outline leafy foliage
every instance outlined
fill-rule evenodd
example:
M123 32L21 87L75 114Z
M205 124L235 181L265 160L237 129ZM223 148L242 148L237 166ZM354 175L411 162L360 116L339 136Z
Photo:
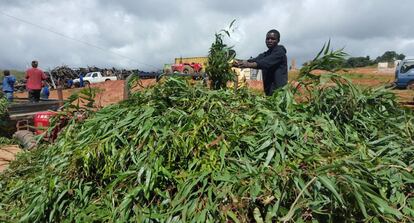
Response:
M9 103L7 99L1 94L4 92L0 92L0 137L2 136L6 136L6 129L9 127L7 126L9 117L8 114L8 105Z
M4 97L0 95L0 118L4 117L7 113L8 100Z
M399 54L394 51L387 51L381 56L377 57L375 61L376 63L381 62L388 62L393 63L395 59L396 60L403 60L406 56L403 54Z
M299 80L310 79L315 79L319 80L321 76L319 75L314 75L311 71L319 70L323 70L333 72L333 73L341 69L343 64L344 58L347 54L342 50L344 49L334 50L330 49L330 40L328 43L324 44L322 48L315 57L314 59L306 63L306 65L301 68L299 72ZM318 81L313 83L319 84L320 82Z
M10 139L5 137L0 136L0 146L2 145L6 145L17 144L17 143L14 139Z
M159 85L133 95L129 100L101 109L84 121L70 123L60 135L56 143L22 155L0 179L0 219L4 221L39 222L258 222L306 221L327 222L412 222L414 218L414 179L413 112L399 107L393 94L383 89L362 89L334 74L317 76L312 74L313 69L324 69L329 62L338 61L342 51L329 51L329 43L307 67L301 70L301 81L308 87L296 92L288 85L268 98L243 89L236 93L226 89L212 91L179 78L169 78ZM324 80L329 80L336 84L324 85ZM300 102L295 99L304 97L308 99Z
M365 56L367 57L351 57L347 59L344 63L343 67L346 68L350 68L363 67L370 66L375 64L375 62L371 60L369 56Z
M346 68L350 68L363 67L370 66L376 64L380 62L387 62L393 64L395 60L403 60L406 56L403 54L398 54L394 51L386 51L383 55L379 56L374 60L371 60L369 56L363 57L351 57L345 60L342 67Z
M216 90L228 87L226 82L234 80L235 74L232 70L231 62L236 56L232 47L227 46L222 39L226 36L230 37L230 31L235 21L233 20L230 25L228 30L222 30L218 33L215 34L215 42L213 42L210 48L206 70L208 77L211 81L211 88Z

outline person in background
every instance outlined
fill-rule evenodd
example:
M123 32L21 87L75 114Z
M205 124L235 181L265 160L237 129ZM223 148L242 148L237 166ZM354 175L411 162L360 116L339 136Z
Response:
M27 80L26 87L28 91L28 95L30 103L31 102L39 102L40 98L40 94L42 86L42 81L48 79L42 70L37 68L38 66L38 62L36 61L32 61L32 68L28 69L26 72L26 78Z
M79 87L84 87L83 73L81 72L79 76Z
M16 81L16 78L12 75L11 75L9 70L4 70L3 72L4 76L2 86L2 90L6 97L9 102L11 102L13 101L14 85Z
M284 46L278 44L280 40L280 34L277 30L273 29L267 32L265 42L268 49L266 52L260 54L255 58L247 60L236 60L232 65L239 68L249 68L260 69L262 70L264 91L267 96L272 95L275 90L282 87L287 84L288 77L288 73L287 58L286 53L287 51Z
M49 87L50 86L46 83L43 83L43 86L41 90L40 98L43 99L48 99L50 94Z
M73 84L73 80L72 79L68 79L67 82L67 88L72 88Z

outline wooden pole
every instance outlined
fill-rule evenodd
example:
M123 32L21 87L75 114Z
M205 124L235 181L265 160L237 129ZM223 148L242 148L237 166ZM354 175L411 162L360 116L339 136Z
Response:
M60 81L58 81L57 91L59 103L60 108L62 105L63 107L64 102L63 104L63 92L62 87Z

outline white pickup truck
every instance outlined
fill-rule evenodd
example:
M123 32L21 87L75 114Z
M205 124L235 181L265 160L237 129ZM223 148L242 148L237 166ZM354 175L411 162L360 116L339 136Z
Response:
M108 81L112 81L117 80L117 77L115 76L102 76L101 72L88 72L83 78L84 84L86 85L90 84L103 82ZM79 84L80 80L79 78L75 79L73 81L74 84Z

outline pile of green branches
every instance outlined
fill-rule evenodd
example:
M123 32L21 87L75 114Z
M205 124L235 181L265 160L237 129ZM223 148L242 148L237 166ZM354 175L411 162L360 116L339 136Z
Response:
M0 220L8 222L255 222L311 221L322 222L366 221L375 222L414 222L414 177L413 112L399 107L394 94L382 89L360 88L333 73L311 81L303 74L303 87L298 91L287 86L268 98L243 88L236 93L230 90L212 91L201 85L195 85L179 78L168 78L158 85L133 95L129 100L102 109L85 120L70 123L60 135L56 143L21 155L0 178ZM326 59L336 52L327 52L314 60ZM335 83L327 86L321 85L322 79Z
M215 40L212 44L209 51L208 59L208 63L206 68L206 72L211 83L210 85L212 89L216 90L226 88L229 81L232 81L236 78L235 73L232 69L232 62L235 57L235 52L231 47L224 43L224 37L230 37L230 33L235 20L233 20L230 24L228 29L224 29L219 32L215 34Z
M8 102L6 98L0 95L0 118L2 118L7 115L7 110Z
M6 144L1 142L6 142L7 140L7 139L3 137L6 135L8 128L7 126L9 118L8 115L8 105L9 103L7 99L2 94L2 92L0 92L0 142L1 140L0 144Z
M16 140L0 136L0 146L4 145L8 145L17 144Z

